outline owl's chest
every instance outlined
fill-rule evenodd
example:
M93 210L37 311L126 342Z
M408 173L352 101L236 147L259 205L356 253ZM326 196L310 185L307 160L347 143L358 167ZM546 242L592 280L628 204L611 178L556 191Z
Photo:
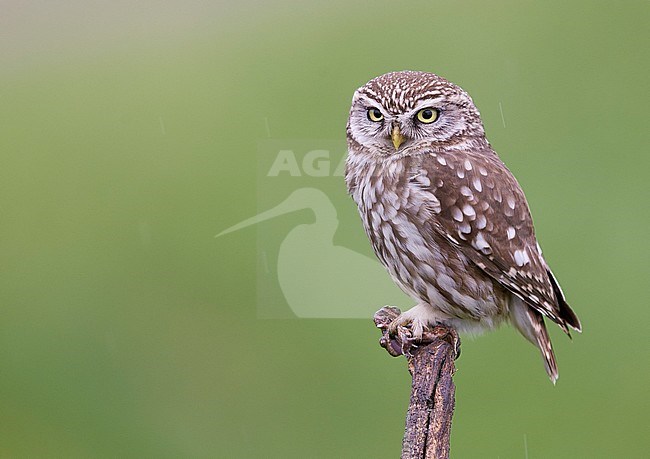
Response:
M395 162L386 164L371 164L356 171L356 186L353 192L353 197L357 204L366 232L375 252L378 257L400 284L406 283L410 284L425 271L430 271L436 265L436 261L446 257L441 252L435 231L431 230L435 218L435 197L427 195L413 180L414 172L408 163Z
M387 234L387 230L397 230L404 242L407 238L413 240L422 239L423 225L430 223L436 200L435 196L429 195L417 186L414 177L414 169L408 161L402 162L395 161L385 164L368 164L359 166L357 170L353 172L355 176L356 186L352 194L354 199L357 204L367 232L374 235L379 243Z
M434 229L440 205L437 199L420 180L436 180L431 176L422 178L418 173L418 168L399 163L391 167L372 165L356 170L356 183L352 195L358 206L365 230L377 256L400 287L414 298L435 305L443 313L451 317L477 318L484 312L491 311L498 302L495 298L492 285L462 253L452 246Z

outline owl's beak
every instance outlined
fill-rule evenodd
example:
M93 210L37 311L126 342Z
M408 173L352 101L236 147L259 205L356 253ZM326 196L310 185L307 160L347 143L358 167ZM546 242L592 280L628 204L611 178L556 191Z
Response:
M405 138L401 133L400 130L399 125L395 124L392 129L391 136L392 142L395 148L395 150L398 150L401 144L404 142Z

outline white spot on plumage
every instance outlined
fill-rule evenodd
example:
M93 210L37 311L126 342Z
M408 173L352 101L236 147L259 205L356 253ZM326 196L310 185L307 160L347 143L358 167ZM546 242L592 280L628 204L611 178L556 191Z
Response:
M507 203L509 207L513 210L515 209L515 201L514 197L509 195L507 198Z
M452 216L456 221L461 222L463 221L463 215L460 209L459 208L454 206L454 207L451 208L451 212Z
M476 223L475 221L476 228L480 230L485 229L487 221L485 215L483 214L478 214L477 216Z
M465 177L465 172L464 170L459 168L456 172L457 176L462 179L463 178Z
M471 226L466 222L459 224L459 228L460 232L467 234L470 234L471 232Z
M530 263L530 260L528 254L525 250L519 249L514 251L514 259L516 264L521 267L528 263Z
M461 186L459 190L462 195L468 197L473 197L473 193L470 189L470 188L464 185L462 186Z
M447 163L444 157L440 156L441 157L437 157L437 161L442 165L443 165L443 166L447 164Z
M472 242L473 247L478 250L485 254L490 254L491 252L491 248L489 244L485 239L483 232L478 232L476 236Z
M472 169L472 165L471 163L467 158L464 162L464 167L467 171L471 171Z
M482 192L482 185L480 179L477 177L475 177L472 182L472 183L474 187L478 192Z
M516 235L516 231L514 227L508 227L507 230L507 236L508 240L512 240L515 236Z
M468 204L465 204L462 209L463 213L469 217L475 217L476 215L476 213L473 207Z
M479 173L483 176L487 176L488 174L488 173L485 167L481 166L479 166L478 171L479 169Z

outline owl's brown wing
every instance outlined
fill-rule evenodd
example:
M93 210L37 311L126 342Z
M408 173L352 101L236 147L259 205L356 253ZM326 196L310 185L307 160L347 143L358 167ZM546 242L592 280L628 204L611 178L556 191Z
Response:
M578 331L581 323L566 302L560 289L543 257L535 236L533 224L526 199L517 181L493 151L483 151L458 154L437 152L423 158L418 170L411 179L413 183L430 192L440 204L439 211L434 219L433 227L487 274L526 303L555 322L568 334L567 324Z

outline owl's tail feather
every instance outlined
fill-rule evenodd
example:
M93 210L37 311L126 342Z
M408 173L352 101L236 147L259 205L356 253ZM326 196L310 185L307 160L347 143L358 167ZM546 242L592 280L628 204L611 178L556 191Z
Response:
M559 311L559 317L564 321L563 328L570 337L569 330L565 327L568 325L575 330L579 332L582 332L581 322L577 316L567 303L561 288L557 280L551 271L547 269L548 274L556 297L558 301Z
M538 347L542 355L544 361L546 372L554 385L559 377L557 363L550 338L546 329L543 316L539 313L525 304L523 301L515 296L512 306L510 315L512 323L522 334L526 338Z
M553 350L551 341L544 323L543 315L529 308L529 313L533 326L536 330L536 344L540 350L544 361L546 371L553 384L555 384L559 376L556 358Z

